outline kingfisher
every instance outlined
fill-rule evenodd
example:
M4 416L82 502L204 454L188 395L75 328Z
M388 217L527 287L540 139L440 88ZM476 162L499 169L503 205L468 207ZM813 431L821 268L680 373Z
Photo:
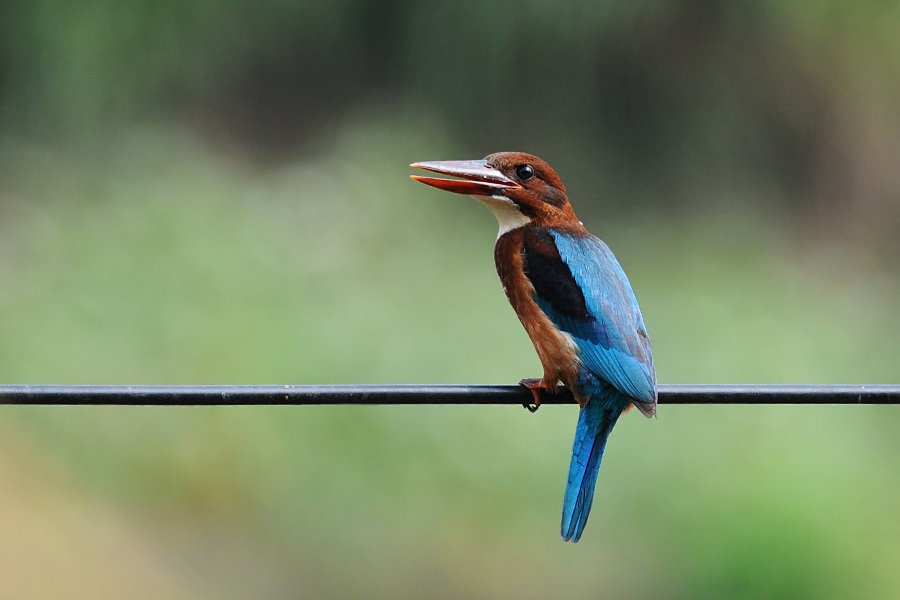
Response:
M500 224L494 252L496 268L509 301L530 338L543 366L543 377L519 382L532 391L536 408L544 391L552 392L560 382L570 390L580 407L562 512L561 535L565 541L577 542L581 537L591 509L597 476L608 437L619 417L633 405L647 417L655 417L657 402L656 377L647 330L630 282L608 245L587 231L569 203L566 189L556 172L540 158L523 152L498 152L478 160L416 162L409 166L460 178L450 179L411 175L412 179L442 190L473 196L492 211Z

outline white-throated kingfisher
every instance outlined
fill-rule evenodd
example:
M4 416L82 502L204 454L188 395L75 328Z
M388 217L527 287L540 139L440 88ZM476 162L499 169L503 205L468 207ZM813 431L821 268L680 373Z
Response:
M457 179L411 176L415 180L440 189L473 196L487 206L496 216L500 227L494 250L496 268L507 296L534 345L543 367L543 378L523 380L539 406L541 391L554 389L560 381L571 391L581 407L563 506L561 531L564 541L579 541L591 508L597 475L608 436L620 415L632 404L648 417L655 416L657 397L655 371L647 332L631 284L608 246L587 231L574 213L561 180L549 165L533 155L516 152L499 152L480 160L419 162L410 166L461 178Z

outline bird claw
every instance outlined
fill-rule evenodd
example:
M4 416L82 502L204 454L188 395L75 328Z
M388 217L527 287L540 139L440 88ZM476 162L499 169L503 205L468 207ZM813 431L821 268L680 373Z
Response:
M520 384L530 390L535 400L534 404L523 404L522 406L533 414L537 411L541 404L540 396L541 390L546 389L543 384L543 379L521 379Z

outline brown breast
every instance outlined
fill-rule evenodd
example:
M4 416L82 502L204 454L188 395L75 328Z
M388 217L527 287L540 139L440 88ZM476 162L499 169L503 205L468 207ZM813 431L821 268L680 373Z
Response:
M523 237L525 226L503 234L497 241L495 247L495 264L507 297L534 345L544 370L544 385L551 386L560 381L574 391L574 384L577 378L581 364L578 358L578 351L571 337L558 329L540 308L533 298L534 288L523 272Z

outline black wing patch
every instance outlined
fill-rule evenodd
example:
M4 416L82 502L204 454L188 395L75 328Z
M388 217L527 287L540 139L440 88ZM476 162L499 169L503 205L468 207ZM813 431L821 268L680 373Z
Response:
M532 226L523 228L523 268L525 273L541 300L553 307L557 313L576 319L593 319L587 309L583 293L568 266L562 259L552 235L544 228Z

